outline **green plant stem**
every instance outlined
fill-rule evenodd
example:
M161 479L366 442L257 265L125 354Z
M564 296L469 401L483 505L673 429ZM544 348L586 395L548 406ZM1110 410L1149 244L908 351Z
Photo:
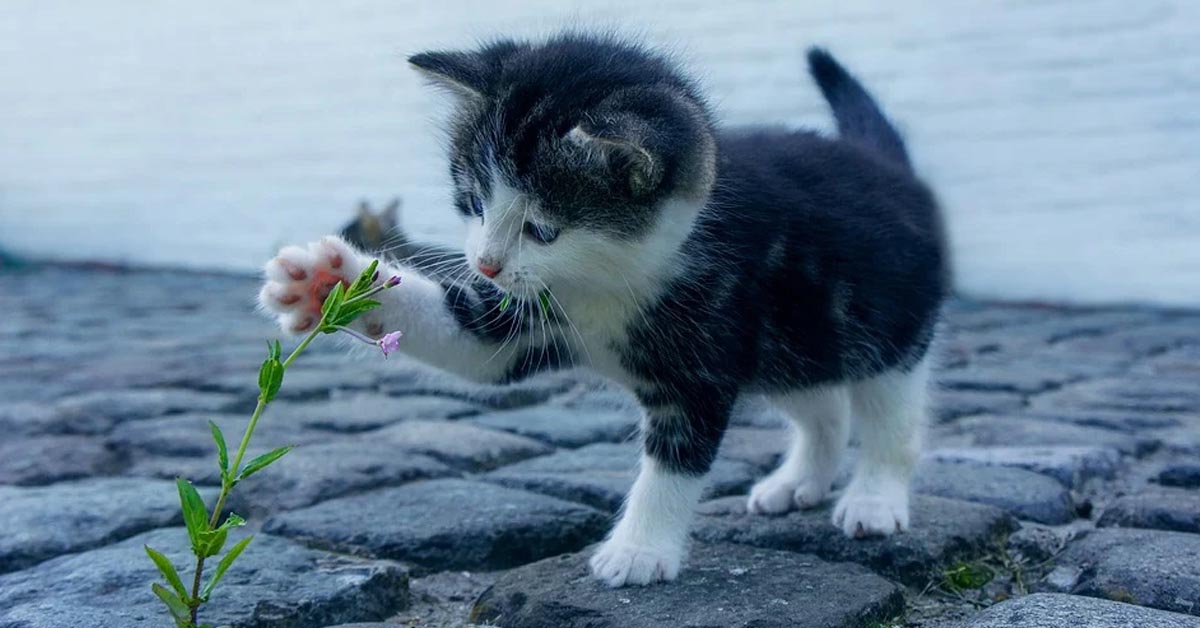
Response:
M209 522L210 529L217 526L228 495L233 487L232 479L236 476L250 442L255 427L265 408L269 402L260 394L255 410L244 433L230 470L222 482L222 488ZM200 603L199 596L205 557L197 557L192 586L191 599L189 603L191 610L191 623L196 625ZM322 317L315 329L307 335L282 364L285 373L293 362L308 346L324 328L326 318Z

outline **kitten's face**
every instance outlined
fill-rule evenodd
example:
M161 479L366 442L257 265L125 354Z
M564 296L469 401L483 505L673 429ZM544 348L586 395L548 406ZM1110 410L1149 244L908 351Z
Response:
M455 188L455 205L469 224L465 253L474 270L518 297L531 298L543 290L584 286L599 293L639 291L670 265L712 187L714 151L707 113L691 87L662 61L636 48L607 39L565 36L540 45L496 44L472 53L426 53L409 61L460 96L460 104L451 131L451 170Z

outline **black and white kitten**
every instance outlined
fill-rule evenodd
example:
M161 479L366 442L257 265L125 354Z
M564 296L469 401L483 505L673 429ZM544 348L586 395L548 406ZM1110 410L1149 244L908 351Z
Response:
M833 522L851 537L891 534L909 527L908 491L926 411L927 354L949 277L938 210L931 192L914 176L901 139L863 88L822 50L809 52L810 69L838 119L839 139L783 129L718 130L698 87L663 56L610 36L567 33L536 44L503 40L474 51L422 53L409 62L457 96L449 150L456 206L471 228L458 269L401 262L382 272L405 280L359 325L368 335L401 328L404 352L432 365L491 383L512 381L549 368L589 367L628 387L644 406L642 464L619 521L591 561L593 573L610 586L674 579L685 555L689 523L735 402L740 395L764 395L794 420L795 432L781 467L753 487L747 508L758 514L815 506L828 496L853 420L862 451L855 474L834 508ZM306 332L319 317L319 298L335 280L354 277L371 260L334 236L305 247L287 247L268 265L260 302L287 331Z

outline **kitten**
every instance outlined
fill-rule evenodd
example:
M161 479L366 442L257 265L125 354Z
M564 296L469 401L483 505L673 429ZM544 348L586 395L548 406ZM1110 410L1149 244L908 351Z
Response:
M452 273L425 272L419 263L390 265L405 280L359 325L370 335L397 328L406 332L403 350L417 359L482 381L508 382L551 368L588 367L628 387L644 406L642 462L619 521L590 561L594 575L612 587L671 579L680 571L692 513L738 396L763 395L791 417L795 430L781 466L752 488L747 509L766 514L815 506L827 498L854 418L861 454L855 474L833 510L833 522L851 537L886 536L909 527L909 483L919 451L929 369L927 355L949 277L938 210L931 192L914 176L902 140L861 85L821 49L809 52L810 71L834 110L840 138L778 128L718 129L699 89L667 57L611 36L567 33L536 43L501 40L473 51L422 53L409 62L457 98L449 148L455 207L469 225L465 263ZM355 276L371 259L331 236L306 247L287 247L269 265L260 300L286 330L304 333L319 319L318 295L335 281Z

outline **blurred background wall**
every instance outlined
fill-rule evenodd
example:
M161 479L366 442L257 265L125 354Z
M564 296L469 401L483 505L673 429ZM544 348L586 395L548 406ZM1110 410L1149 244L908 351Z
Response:
M406 67L404 55L430 47L458 47L495 34L537 35L564 25L614 27L675 48L703 80L722 119L731 124L774 122L830 128L826 107L803 71L803 48L813 43L827 45L871 87L908 136L918 167L942 195L949 217L961 288L970 294L1027 299L1200 303L1200 3L1195 0L929 0L605 1L360 0L336 2L237 1L5 0L0 6L0 248L32 257L253 270L281 243L304 241L338 229L360 197L381 205L395 194L404 197L404 224L419 235L456 243L460 228L448 205L446 169L437 131L447 106Z

